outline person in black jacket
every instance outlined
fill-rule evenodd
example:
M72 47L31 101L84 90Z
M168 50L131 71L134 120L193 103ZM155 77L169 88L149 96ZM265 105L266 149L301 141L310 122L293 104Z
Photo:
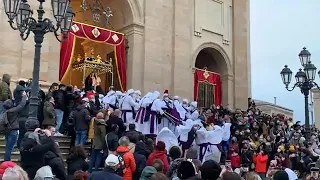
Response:
M67 159L67 174L68 172L67 180L73 180L74 173L79 170L86 172L89 168L89 166L87 162L85 161L87 157L86 158L86 153L84 148L82 147L84 146L75 146L72 152Z
M28 118L29 114L29 102L28 97L25 105L23 109L19 111L18 115L19 129L19 137L17 143L18 148L19 146L21 141L24 136L25 132L26 132L25 125L26 122ZM19 84L18 84L15 89L14 92L14 102L15 106L17 106L19 105L21 101L23 96L28 96L26 92L26 88L23 86Z
M19 130L19 126L18 115L21 110L25 107L27 99L26 95L24 95L21 100L18 106L14 107L13 101L10 99L6 100L3 104L3 108L6 110L8 123L6 126L5 138L6 140L6 148L5 152L4 161L10 161L11 159L11 153L13 150L14 146L16 143L18 138Z
M147 158L145 157L145 153L146 147L142 146L144 145L140 143L139 144L137 143L135 147L134 157L136 165L136 170L133 175L133 180L139 180L142 172L143 170L146 166Z
M69 127L67 123L68 119L70 115L70 114L75 107L75 96L73 92L73 87L71 86L67 86L66 88L65 99L66 97L65 102L65 109L64 113L63 122L64 130L70 131L68 129Z
M50 166L52 169L52 173L60 180L66 180L66 176L64 163L63 160L59 154L59 153L53 151L48 151L45 155L44 154L45 164Z
M111 130L112 131L108 133L105 137L106 142L108 150L107 149L108 154L110 154L114 152L117 148L119 144L118 143L119 139L118 134L119 126L116 124L112 124L110 128Z
M80 104L77 106L75 110L72 114L73 117L71 117L76 133L76 140L75 144L78 145L84 145L86 142L88 134L89 124L90 120L91 120L89 111L86 107L88 103L86 100L82 100Z
M61 126L63 122L64 113L66 106L66 94L65 89L66 89L65 85L61 84L59 85L59 89L53 92L53 96L55 101L55 109L57 124L56 128L57 134L55 135L60 136L62 135L61 132L63 133L63 126L61 129Z
M24 138L22 139L20 149L20 164L23 169L27 172L29 179L33 179L38 169L46 165L45 158L44 158L46 153L50 151L55 152L56 150L56 145L53 138L51 136L51 132L48 130L42 130L35 127L39 127L39 125L37 121L32 120L28 120L26 123L26 127L30 131L26 133ZM33 129L35 129L33 133L31 130Z
M108 133L112 131L110 127L111 127L113 123L114 124L118 125L119 129L117 133L117 134L119 138L122 137L122 136L126 129L126 125L125 127L123 120L119 117L121 117L121 111L118 109L115 110L115 111L111 113L108 121L106 121L107 127L106 133L108 134Z

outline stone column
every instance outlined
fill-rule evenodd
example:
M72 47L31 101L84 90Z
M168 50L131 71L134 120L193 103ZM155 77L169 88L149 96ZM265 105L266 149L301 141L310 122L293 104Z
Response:
M143 80L144 60L143 53L144 48L143 44L144 38L144 30L142 25L135 24L131 24L123 29L124 30L121 30L126 36L128 40L128 47L129 45L127 60L126 59L127 65L127 89L133 88L134 89L140 89L140 90L143 94L145 93L141 87L143 87Z
M320 128L320 90L316 89L313 89L311 90L313 94L314 108L314 118L315 126L318 128Z
M250 60L250 53L247 49L249 48L249 41L248 36L250 36L248 27L249 19L248 15L249 11L249 4L248 0L233 0L233 50L234 54L233 57L234 77L234 92L235 100L234 104L236 108L247 109L247 102L248 104L247 98L249 97L249 93L250 83L249 78L251 78L249 72L249 65L248 60Z

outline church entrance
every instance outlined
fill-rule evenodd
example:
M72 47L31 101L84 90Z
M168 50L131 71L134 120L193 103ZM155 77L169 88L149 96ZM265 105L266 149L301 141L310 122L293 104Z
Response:
M215 102L214 99L214 85L211 84L207 82L201 82L199 83L198 92L198 99L197 99L199 107L210 107Z
M75 18L67 39L61 44L59 78L62 83L69 85L77 86L79 89L84 88L88 90L93 89L97 90L96 87L99 87L99 91L107 92L110 86L113 86L115 90L126 91L126 55L127 49L125 36L121 33L121 29L129 24L122 21L124 20L132 18L130 7L127 0L79 0L70 2L74 12L76 12Z
M219 106L223 103L221 102L222 96L221 78L220 76L221 70L220 65L221 61L224 61L222 55L216 49L212 48L204 48L198 53L195 64L194 77L194 98L198 103L198 107L210 107L213 105Z

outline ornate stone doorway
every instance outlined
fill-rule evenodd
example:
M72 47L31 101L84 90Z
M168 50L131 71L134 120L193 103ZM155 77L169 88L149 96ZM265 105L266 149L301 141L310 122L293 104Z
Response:
M222 99L223 93L221 75L227 74L226 62L222 54L216 49L212 47L206 47L201 49L197 55L195 62L194 87L194 99L198 101L198 107L209 107L214 104L217 105L222 105Z

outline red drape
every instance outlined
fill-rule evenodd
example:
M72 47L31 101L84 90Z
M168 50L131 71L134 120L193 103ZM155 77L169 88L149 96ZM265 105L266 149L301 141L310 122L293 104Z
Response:
M59 76L59 80L63 80L62 79L65 73L68 69L69 65L69 62L73 53L73 51L75 43L75 36L71 33L69 33L67 38L62 44L61 42L60 57L60 61Z
M75 43L76 38L88 39L95 42L99 43L103 43L114 46L115 52L116 62L119 80L120 80L121 89L124 91L126 90L126 66L125 47L124 34L123 34L106 29L101 28L86 24L77 22L73 22L73 24L66 40L62 42L61 46L60 55L60 59L59 80L62 81L64 76L70 67L71 66L73 51Z
M194 100L197 101L198 95L198 91L199 83L202 82L206 82L210 84L214 85L214 98L215 102L213 103L217 106L220 106L221 104L222 93L221 84L221 79L219 74L212 72L207 71L200 69L196 69L194 73Z

